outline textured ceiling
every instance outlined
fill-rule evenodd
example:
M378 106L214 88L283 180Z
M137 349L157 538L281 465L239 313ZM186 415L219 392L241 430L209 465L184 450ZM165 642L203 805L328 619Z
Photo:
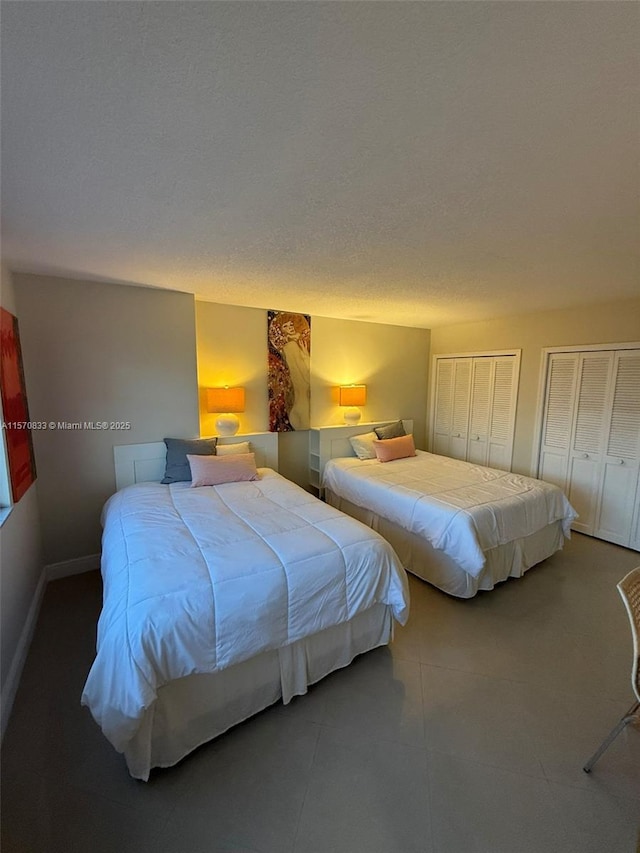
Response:
M425 327L640 295L639 233L640 5L626 2L17 2L3 1L2 6L2 149L3 256L11 269L150 285L191 292L211 301Z

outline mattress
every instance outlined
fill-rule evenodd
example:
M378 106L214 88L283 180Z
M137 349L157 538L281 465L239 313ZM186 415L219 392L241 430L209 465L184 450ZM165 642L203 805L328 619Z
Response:
M116 492L105 506L102 563L104 601L98 627L97 653L81 698L115 748L124 753L137 736L164 685L198 674L214 674L346 623L378 604L387 606L393 618L404 624L408 615L408 587L405 572L390 545L373 531L320 501L269 469L259 469L260 480L192 489L188 483L171 484L141 483Z
M416 456L387 463L349 458L332 459L325 467L323 483L335 504L348 511L350 506L366 511L427 543L436 555L445 558L472 578L479 578L485 571L488 555L492 555L502 561L509 550L515 554L513 543L531 543L540 531L548 530L548 545L542 550L530 547L530 554L544 553L543 559L558 548L558 534L569 538L571 525L576 515L562 491L553 485L536 479L418 451ZM521 560L518 567L515 555L507 576L516 575L529 566L531 557ZM370 524L372 519L353 513ZM505 574L502 567L497 575Z

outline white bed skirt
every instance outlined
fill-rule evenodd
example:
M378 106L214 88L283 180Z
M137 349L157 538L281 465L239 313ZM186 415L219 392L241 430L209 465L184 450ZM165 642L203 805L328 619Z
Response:
M335 670L347 666L357 655L391 642L393 631L393 620L390 607L378 603L349 622L330 628L278 650L267 652L214 674L197 674L174 681L160 688L156 700L145 716L142 726L125 751L126 762L131 776L146 781L152 768L172 766L198 747L281 699L286 705L294 696L306 693L309 686Z
M451 595L462 598L471 598L480 590L491 590L499 583L510 577L520 577L530 568L563 548L564 538L561 519L528 536L516 539L485 552L486 564L477 578L469 574L447 555L431 546L426 540L369 510L356 505L334 493L329 489L325 489L326 502L365 524L380 534L392 545L405 569Z

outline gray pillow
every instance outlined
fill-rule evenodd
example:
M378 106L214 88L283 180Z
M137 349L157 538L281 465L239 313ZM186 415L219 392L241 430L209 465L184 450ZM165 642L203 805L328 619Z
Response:
M389 439L399 437L405 436L406 434L402 421L398 420L397 422L380 427L374 430L379 440Z
M164 438L167 449L165 473L161 483L166 484L191 481L192 477L187 455L216 455L217 438L188 440L172 438Z

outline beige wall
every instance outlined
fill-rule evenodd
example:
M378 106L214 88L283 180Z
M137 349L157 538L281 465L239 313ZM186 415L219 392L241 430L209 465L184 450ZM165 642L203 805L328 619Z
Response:
M30 416L35 422L131 422L131 430L40 430L33 433L38 475L38 493L46 564L98 553L100 548L100 513L103 503L115 490L113 445L162 440L166 436L192 436L198 433L194 301L191 295L162 290L31 275L13 275L19 313L26 379L29 391Z
M0 527L0 645L1 655L0 662L2 701L2 728L3 732L17 682L16 667L21 667L22 663L18 658L26 654L26 648L20 649L21 641L25 644L26 639L23 634L29 613L38 603L35 598L43 567L38 500L38 483L34 483L13 508ZM0 291L0 305L15 315L16 309L12 276L3 264ZM10 674L13 683L9 685L7 679ZM28 395L30 389L27 382Z
M342 411L337 404L336 389L339 384L363 383L367 385L368 402L363 411L363 421L413 417L417 445L423 448L425 440L429 331L425 330L354 321L338 320L313 316L311 322L311 425L317 426L343 423ZM240 417L242 433L268 430L267 355L266 310L196 301L196 316L201 434L215 434L215 416L205 412L204 389L214 385L245 385L247 409ZM308 431L282 433L279 438L280 471L285 476L303 486L308 486Z
M211 435L215 416L205 413L203 389L216 384L243 384L247 390L247 411L240 416L243 433L268 429L266 310L197 302L189 295L162 290L23 274L14 276L32 420L49 422L128 421L133 425L131 431L45 430L34 433L45 562L49 564L99 552L99 513L104 502L114 489L112 445L160 440L166 436ZM417 444L424 447L429 331L314 317L312 321L312 424L323 425L342 422L342 414L332 395L340 382L367 382L369 396L363 419L414 417ZM306 487L308 479L308 432L280 435L280 470L284 475Z
M266 310L196 301L197 376L200 405L200 433L204 436L215 435L215 415L206 411L205 388L221 386L244 386L246 390L246 411L238 416L241 422L240 431L246 433L268 431L268 403L266 378L267 360Z
M311 421L315 427L343 423L343 412L337 404L337 388L340 384L363 383L367 385L367 404L363 409L363 421L370 421L403 418L413 418L416 443L422 449L426 438L425 404L427 399L427 372L430 337L430 330L353 321L318 318L312 321L312 404Z
M522 349L522 357L514 447L513 470L525 474L531 473L536 424L536 413L543 348L562 346L640 341L640 299L551 312L505 318L498 320L456 325L434 329L431 333L431 355L517 348Z

